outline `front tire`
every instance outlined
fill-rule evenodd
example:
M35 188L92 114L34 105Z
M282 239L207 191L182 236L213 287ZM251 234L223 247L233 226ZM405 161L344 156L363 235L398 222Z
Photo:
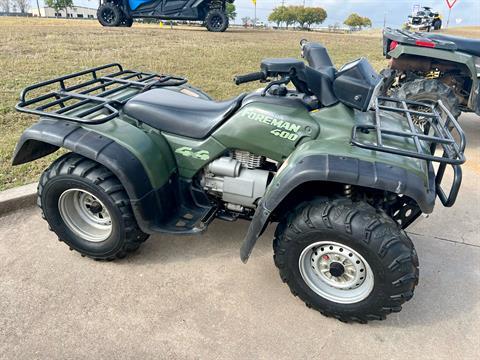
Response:
M43 218L48 222L50 229L56 233L60 241L65 242L71 249L96 260L112 260L116 258L122 258L129 252L135 251L148 236L139 229L133 214L128 196L122 185L112 172L100 164L77 154L69 153L56 160L41 176L38 187L38 204L42 212Z
M418 282L418 259L413 244L404 231L391 219L364 202L353 202L347 199L331 200L324 199L300 205L283 221L277 227L274 244L274 258L282 279L290 288L292 293L302 299L308 307L317 310L326 316L334 317L345 322L354 321L364 323L370 320L383 320L390 313L400 311L402 304L412 298L414 289Z
M110 2L101 4L97 11L97 18L101 25L104 26L113 27L120 26L124 16L120 8L116 5Z
M208 31L215 32L224 32L228 28L229 22L228 18L224 11L220 9L211 9L207 14L205 18L205 25Z

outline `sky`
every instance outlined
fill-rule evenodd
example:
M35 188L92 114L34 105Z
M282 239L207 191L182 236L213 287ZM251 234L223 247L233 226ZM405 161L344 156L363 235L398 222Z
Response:
M438 11L443 15L445 23L448 15L448 8L445 0L331 0L257 0L257 20L266 22L269 14L273 8L282 4L282 1L287 5L301 5L305 1L305 6L316 6L323 7L327 12L327 18L323 25L332 25L336 23L342 24L350 13L355 12L363 16L369 17L372 21L373 27L382 28L385 17L387 26L395 27L399 27L406 21L407 17L411 12L414 5L431 6L433 10ZM480 25L480 0L457 0L451 12L450 21L450 26ZM240 23L242 17L248 16L254 18L254 6L251 0L235 0L234 3L237 9L237 17L235 22ZM98 0L74 0L74 4L81 6L98 7Z

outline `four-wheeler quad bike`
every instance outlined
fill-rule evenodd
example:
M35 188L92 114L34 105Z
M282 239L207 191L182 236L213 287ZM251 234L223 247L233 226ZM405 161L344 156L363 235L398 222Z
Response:
M132 26L133 18L151 18L169 20L179 20L202 21L204 25L209 31L218 32L223 32L228 28L229 22L226 12L226 2L232 2L235 0L103 0L97 12L97 17L100 23L104 26Z
M412 30L420 31L424 30L429 32L433 29L434 30L440 30L442 25L442 21L441 17L438 12L433 12L430 7L423 7L423 10L419 10L414 14L408 16L408 20L405 25L405 29Z
M214 218L230 221L240 218L252 220L240 252L242 261L246 262L256 242L270 222L278 223L273 241L274 259L282 279L309 307L344 321L367 322L401 310L401 305L412 297L419 275L417 253L404 229L423 213L432 213L437 196L445 206L453 206L460 186L465 138L459 125L440 100L419 113L427 119L430 128L420 131L412 122L414 102L377 97L383 80L363 57L338 69L334 68L325 48L317 43L302 42L302 52L308 62L291 58L262 60L260 72L235 77L238 84L259 80L268 84L262 89L217 102L179 77L127 70L116 64L106 65L30 86L22 91L17 110L41 116L38 121L24 132L15 150L13 165L22 164L64 148L70 150L51 164L41 176L38 187L38 204L51 229L72 249L94 259L117 259L134 250L152 233L193 234L203 232ZM453 173L449 187L442 180L447 169Z
M388 86L392 96L400 98L433 104L440 100L457 119L461 112L474 112L480 116L480 40L472 39L440 34L417 33L387 28L383 35L383 53L390 61L389 69L384 70L385 76L389 77Z

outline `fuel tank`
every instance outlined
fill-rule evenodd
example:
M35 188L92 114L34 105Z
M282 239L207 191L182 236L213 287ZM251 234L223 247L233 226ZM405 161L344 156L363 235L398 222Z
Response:
M314 119L300 99L255 96L246 100L239 111L217 130L212 134L215 139L227 148L249 151L257 155L262 155L277 161L283 161L301 143L308 141L317 137L320 129L318 122Z

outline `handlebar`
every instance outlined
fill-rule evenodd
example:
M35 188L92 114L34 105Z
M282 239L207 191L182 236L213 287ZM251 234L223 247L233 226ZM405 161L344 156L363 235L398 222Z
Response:
M238 75L234 77L234 81L236 85L238 85L249 82L265 80L267 75L263 72L253 72L255 73L251 73L243 75Z

